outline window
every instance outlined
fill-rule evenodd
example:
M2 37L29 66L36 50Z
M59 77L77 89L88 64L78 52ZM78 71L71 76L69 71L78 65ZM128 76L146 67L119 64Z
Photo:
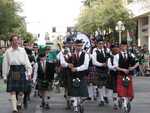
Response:
M148 17L144 17L141 19L142 25L142 26L147 25L148 25Z

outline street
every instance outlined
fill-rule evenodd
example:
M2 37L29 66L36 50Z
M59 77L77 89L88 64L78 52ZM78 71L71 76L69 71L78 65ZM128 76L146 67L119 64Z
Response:
M135 97L132 103L132 106L131 113L149 113L150 107L150 78L148 77L134 77L133 81L134 83ZM51 98L50 101L50 105L51 109L46 111L47 110L43 111L40 107L40 98L31 96L31 101L29 104L29 108L22 113L70 113L73 111L67 110L65 108L66 106L64 97L63 96L63 91L62 89L61 93L55 93L55 89L54 91L50 93ZM98 107L97 103L96 102L88 101L84 103L85 112L83 113L121 113L121 111L120 110L114 111L112 107L112 102L109 103L111 104L106 105L103 107ZM11 113L12 108L11 107L9 97L10 96L6 93L1 91L0 94L0 113ZM3 83L1 79L0 82L1 87Z

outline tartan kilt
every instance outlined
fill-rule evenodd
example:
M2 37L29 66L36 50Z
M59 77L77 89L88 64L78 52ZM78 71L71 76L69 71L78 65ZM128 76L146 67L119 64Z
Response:
M125 87L123 84L123 74L122 73L118 73L117 78L117 92L119 97L126 97L133 98L134 97L133 86L132 79L132 75L128 74L130 75L127 75L130 79L128 87Z
M97 80L96 75L96 70L95 66L90 66L92 67L89 67L88 71L89 71L87 75L84 77L86 78L84 78L87 83L91 83L96 84L95 81Z
M12 72L11 70L8 75L7 84L7 90L6 88L7 92L14 92L12 91L19 92L27 92L29 88L29 83L26 79L26 75L25 72L19 72L20 74L20 79L18 80L14 80L13 78L14 74Z
M108 73L106 72L98 72L97 70L96 75L96 77L95 84L100 87L103 86L107 86L107 85L108 81L107 83L108 79Z
M80 79L80 86L78 87L74 87L73 84L74 83L72 83L70 88L72 88L67 90L69 91L68 92L69 96L78 97L88 97L89 95L87 85L85 80L84 79ZM70 80L72 81L72 79Z
M117 82L117 73L113 71L110 71L108 78L108 79L107 83L108 81L107 86L108 89L112 89L114 93L116 92Z
M31 92L32 88L32 81L28 80L27 81L27 88L26 92Z

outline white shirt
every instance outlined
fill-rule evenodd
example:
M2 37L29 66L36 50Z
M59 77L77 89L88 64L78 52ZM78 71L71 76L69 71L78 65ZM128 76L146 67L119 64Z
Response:
M4 79L6 79L10 68L10 65L24 65L26 70L27 75L31 75L32 71L32 67L27 55L25 49L21 47L16 48L18 49L14 49L11 47L7 49L4 55L3 66L2 64L3 68L3 75Z
M77 67L75 67L77 71L82 71L87 70L89 65L89 61L90 59L88 54L86 52L85 54L85 58L84 62L81 66ZM65 59L64 56L65 55L61 52L59 53L60 63L62 67L67 67L68 65L68 64ZM79 56L80 56L82 52L79 52ZM71 54L67 54L70 56L71 56Z
M58 59L59 61L60 59L60 63L62 67L67 67L68 65L68 64L65 60L65 58L63 52L64 51L60 51L57 57ZM70 56L72 54L67 54Z
M81 71L87 70L89 66L89 63L90 59L89 55L85 52L85 57L84 62L81 66L75 67L78 72ZM80 56L82 52L80 50L79 55Z
M114 55L113 58L113 64L112 66L111 58L108 59L107 64L107 65L110 70L116 71L116 67L119 66L115 64L117 64L115 60L115 57L117 57L117 55Z

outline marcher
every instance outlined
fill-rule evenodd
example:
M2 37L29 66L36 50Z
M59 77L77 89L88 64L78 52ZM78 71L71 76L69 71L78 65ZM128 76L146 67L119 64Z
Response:
M96 68L93 64L92 61L92 57L93 51L96 47L96 38L92 37L91 40L91 46L88 50L87 53L89 54L90 60L89 64L88 73L85 77L85 79L88 85L89 99L93 101L96 100L97 94L97 86L95 82L97 78L96 77Z
M62 56L62 61L60 61L62 66L67 67L68 67L66 71L68 72L66 73L70 73L66 75L68 76L66 81L67 87L67 93L69 97L70 95L70 101L72 101L73 109L75 112L79 112L81 110L82 112L83 108L82 110L81 100L82 102L81 98L83 97L87 98L89 96L88 93L87 85L84 79L84 77L86 74L86 70L88 69L89 63L89 55L85 52L82 50L83 42L80 40L76 40L75 42L76 46L75 44L75 50L71 55L70 57L69 55L67 62Z
M119 106L121 109L122 107L125 113L131 112L130 111L131 107L130 102L133 100L134 96L133 86L132 79L132 71L139 66L139 64L134 55L130 53L127 52L127 43L126 41L122 41L121 45L121 49L120 54L116 55L114 61L115 59L115 64L117 67L117 72L118 70L117 77L117 93L120 98L119 101Z
M35 58L33 54L33 53L32 49L26 41L24 43L24 47L27 54L32 67L32 69L31 80L33 77L33 71L34 73L33 69L34 71ZM28 101L32 100L30 99L30 95L32 90L32 81L30 80L28 80L28 89L25 93L24 91L24 108L27 108L28 106Z
M75 43L75 51L73 55L72 54L71 62L73 65L73 67L71 67L71 79L72 85L71 83L71 88L70 92L71 100L73 100L73 105L75 113L76 112L82 111L83 107L81 104L82 104L81 100L82 96L84 98L89 96L86 82L84 79L85 75L86 76L89 65L89 55L87 53L82 50L83 44L82 40L76 40Z
M109 69L109 75L108 84L108 88L112 90L113 91L112 94L114 104L113 108L114 110L118 109L118 95L116 90L117 86L117 71L114 58L117 54L119 54L120 51L119 46L118 44L113 44L110 46L111 52L112 53L110 58L108 60L107 65Z
M7 92L9 92L11 96L11 100L13 109L13 113L18 113L18 110L22 108L22 106L24 94L27 90L28 84L27 80L31 79L32 68L27 55L24 48L20 47L19 46L18 42L19 37L17 35L13 35L10 37L11 47L7 49L4 55L3 66L3 75L4 81L7 81ZM18 94L18 95L15 94L19 93ZM17 95L17 99L16 98ZM18 101L16 100L18 99Z
M47 61L46 54L44 53L40 53L39 55L39 59L37 63L35 64L34 69L34 74L33 78L34 82L37 81L37 85L36 87L38 91L39 89L39 93L40 95L42 100L41 103L41 107L45 109L50 109L49 102L48 103L49 98L48 91L50 82L53 82L49 80L49 75L50 77L49 73L50 69L49 71L48 65L49 65Z
M71 67L73 67L73 64L69 63L71 61L69 61L73 53L73 50L72 52L70 51L73 46L72 42L68 41L65 41L63 47L61 47L61 50L57 56L58 62L57 72L58 72L60 80L62 80L59 82L61 82L65 90L64 92L64 96L66 100L66 106L67 104L66 109L70 109L70 98L69 94L70 95L71 84L70 80L71 78L70 74L71 76Z
M49 46L50 47L46 47L46 52L45 50L46 54L47 59L46 57L47 63L47 67L49 70L47 74L49 75L49 78L48 78L50 82L50 84L49 89L52 90L52 86L54 81L54 75L56 72L55 68L56 70L56 58L57 52L55 50L51 50L53 49Z
M108 100L106 92L106 88L108 77L108 72L107 63L107 59L106 52L104 48L104 44L103 40L99 39L97 43L97 48L94 49L93 52L92 58L93 64L94 65L96 66L96 74L97 78L98 92L99 93L98 96L98 105L100 106L104 106L104 103L108 103Z

